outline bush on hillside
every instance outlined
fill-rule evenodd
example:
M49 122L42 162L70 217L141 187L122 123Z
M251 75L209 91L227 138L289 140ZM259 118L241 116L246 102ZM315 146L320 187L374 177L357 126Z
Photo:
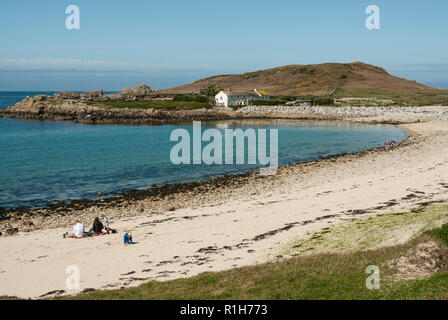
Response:
M253 100L249 102L250 105L259 106L272 106L281 105L285 104L285 101L277 100Z
M192 102L207 103L209 102L209 98L207 96L195 95L183 95L179 94L174 96L173 101L185 101Z
M210 96L208 97L214 96L219 93L219 92L223 90L222 88L216 85L210 85L201 89L200 88L200 93L201 95Z

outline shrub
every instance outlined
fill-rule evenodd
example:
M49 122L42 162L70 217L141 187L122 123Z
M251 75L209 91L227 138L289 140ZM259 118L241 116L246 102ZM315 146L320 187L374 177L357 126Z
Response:
M428 231L427 233L441 240L445 243L448 244L448 223L443 225L439 228L432 230Z
M313 100L314 104L317 105L326 106L330 105L334 105L334 99L330 97L315 97Z
M279 100L253 100L248 104L256 106L269 106L282 105L286 102Z
M314 74L316 70L314 69L308 70L307 68L303 67L302 66L299 70L300 73L304 74L308 74L312 75Z
M208 103L209 101L209 97L205 96L197 95L183 95L179 94L174 96L173 101L184 101L191 102Z
M200 89L200 93L201 95L210 96L214 96L222 90L224 90L220 87L215 85L210 85L207 87L203 87L205 88Z
M334 105L334 98L330 97L325 97L307 96L302 96L298 98L300 99L298 100L309 100L313 101L313 104L316 105L327 106Z
M284 101L293 101L297 99L295 96L281 96L277 99Z

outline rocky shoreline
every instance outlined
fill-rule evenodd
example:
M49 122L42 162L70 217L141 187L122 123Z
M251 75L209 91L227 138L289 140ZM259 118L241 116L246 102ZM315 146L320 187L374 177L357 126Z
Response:
M331 164L348 163L358 158L368 157L378 153L388 152L388 149L380 147L351 154L342 154L299 163L281 166L275 175L271 176L260 175L257 171L227 175L203 181L165 185L144 190L131 190L105 198L100 197L94 200L73 200L68 203L51 204L45 207L33 209L24 207L10 210L0 209L0 236L8 236L20 232L28 232L38 230L72 226L75 220L80 218L86 221L91 221L98 216L106 216L112 219L120 219L138 216L155 214L172 211L183 208L195 208L219 205L232 198L268 192L273 188L285 183L285 178L292 176L304 176L308 173ZM404 140L394 148L399 148L409 144L409 140Z
M237 109L218 107L207 109L183 110L124 108L117 108L105 106L100 102L107 101L146 101L144 97L124 95L129 91L124 90L118 97L95 92L87 94L59 93L53 96L38 95L33 98L29 97L5 109L0 109L0 117L28 120L53 121L67 121L91 124L115 124L148 125L174 124L196 121L230 120L243 119L286 119L309 120L341 120L372 123L392 124L409 123L421 121L440 120L448 120L448 108L441 106L413 107L414 106L402 107L395 106L385 107L314 106L247 106Z
M315 167L319 168L329 162L345 162L377 152L386 152L383 147L348 155L342 155L280 167L275 176L260 176L254 172L224 176L205 181L161 186L142 191L138 190L129 191L104 199L100 197L95 200L73 200L69 203L52 204L40 209L20 208L12 210L0 209L0 235L8 235L24 231L70 226L76 218L81 216L90 221L96 216L108 216L112 218L121 218L176 210L177 208L195 207L220 203L239 194L251 194L253 189L257 192L268 190L282 181L285 176L305 173ZM117 123L126 124L157 125L171 123L190 122L194 120L267 119L334 120L340 120L371 123L398 124L421 122L436 120L448 120L448 108L435 106L431 107L324 107L314 106L310 107L282 106L249 106L234 110L227 108L216 108L208 110L184 110L170 111L151 109L107 108L87 104L79 99L68 99L58 100L50 96L40 95L33 98L28 97L15 105L6 109L0 110L0 117L34 120L69 121L93 124Z
M233 119L232 114L226 111L206 110L192 110L184 111L182 110L170 111L155 109L110 108L93 105L89 105L84 102L73 100L57 100L52 97L43 95L33 97L28 97L13 106L0 110L0 117L28 120L53 121L66 121L89 124L121 124L144 125L156 125L172 123L190 122L194 120L200 121Z

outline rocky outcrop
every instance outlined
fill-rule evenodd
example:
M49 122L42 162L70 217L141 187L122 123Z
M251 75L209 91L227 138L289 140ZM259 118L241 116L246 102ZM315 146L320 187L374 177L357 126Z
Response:
M140 84L140 85L136 87L132 87L124 88L121 92L117 93L110 94L104 95L103 90L98 90L82 92L74 92L62 91L54 94L55 99L67 100L92 101L100 102L113 101L145 101L148 96L153 93L152 89L148 85L144 84Z
M68 121L95 124L119 123L124 124L157 124L212 120L243 119L304 119L327 120L347 120L374 123L389 123L393 124L432 120L448 120L448 108L441 106L417 107L334 107L312 106L248 106L236 110L218 107L211 109L186 110L150 109L126 108L114 108L99 104L92 105L77 99L61 99L61 95L53 97L45 95L38 95L33 98L27 97L15 105L6 109L0 109L0 117L4 117L35 120L45 120ZM142 93L147 91L149 87L141 86L141 91L123 90L127 92ZM114 98L120 101L130 99L131 95L126 99L122 99L122 93L118 93ZM101 97L106 100L107 95ZM100 92L94 92L99 96Z
M54 98L57 99L77 99L85 101L94 101L101 100L101 99L104 95L102 90L95 90L93 91L88 91L80 93L74 92L70 92L64 91L57 93L54 94Z
M0 110L0 117L17 118L31 120L43 120L66 121L94 124L108 124L112 123L131 124L162 124L167 123L190 122L194 120L220 120L231 119L235 117L235 113L224 111L217 111L212 109L184 110L170 110L148 109L126 108L115 108L98 105L90 105L77 100L61 100L48 96L41 95L33 98L28 97L11 107Z
M125 88L121 91L121 95L124 97L128 98L135 97L139 97L149 95L152 91L150 87L148 85L144 84L140 84L140 85L134 88L132 87Z

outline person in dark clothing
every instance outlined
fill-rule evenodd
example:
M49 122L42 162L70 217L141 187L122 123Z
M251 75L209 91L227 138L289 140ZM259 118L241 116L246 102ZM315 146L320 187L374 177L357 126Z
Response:
M97 216L94 220L93 225L91 231L95 234L101 234L104 227L99 218Z

